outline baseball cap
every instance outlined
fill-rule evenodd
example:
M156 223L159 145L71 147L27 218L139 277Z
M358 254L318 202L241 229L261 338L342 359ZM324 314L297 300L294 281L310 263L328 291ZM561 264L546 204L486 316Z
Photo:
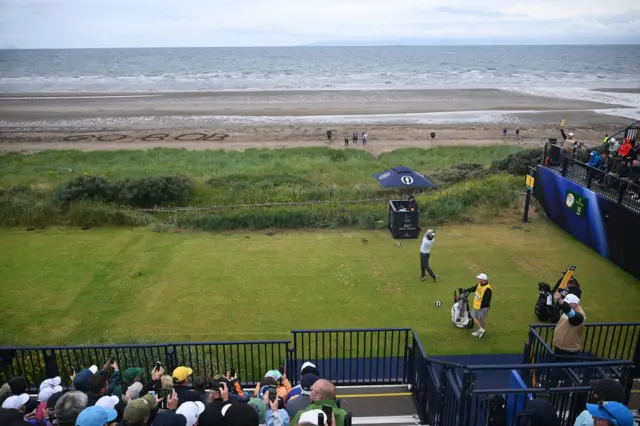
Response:
M477 279L482 280L488 281L488 276L484 273L482 273L476 276Z
M322 410L318 409L312 409L314 410L307 411L302 413L299 420L299 423L310 422L308 423L316 424L318 423L319 415L322 415L323 420L322 423L323 424L327 423L326 414Z
M266 415L267 407L263 400L258 398L252 398L247 404L254 409L258 415L259 424L261 425L266 423Z
M629 409L621 403L617 402L606 402L601 404L587 404L587 410L594 418L607 420L612 424L616 426L634 426L634 422L633 415Z
M79 391L88 392L91 384L91 379L95 373L89 368L86 368L79 371L76 375L73 381L73 385L75 389ZM97 366L96 369L97 372Z
M131 367L132 368L128 368L123 372L122 377L123 380L128 383L133 383L137 376L138 377L142 377L143 372L143 368L139 368Z
M142 390L143 386L141 382L136 382L127 388L127 392L129 392L129 396L130 396L132 400L139 398L139 395Z
M2 404L2 408L13 409L19 409L28 402L30 398L28 394L22 393L24 394L11 396L6 399Z
M319 377L313 374L305 374L302 378L300 384L302 390L308 392L312 389L311 388L316 381L319 380Z
M622 402L625 398L625 393L624 389L621 384L617 381L612 379L603 379L601 380L595 380L590 383L591 388L600 400L611 402Z
M8 383L12 394L17 395L25 393L27 388L27 383L25 378L20 376L19 377L15 377L11 379Z
M166 411L158 414L155 418L151 426L186 426L186 419L183 415L179 415L172 411Z
M39 400L42 402L47 402L50 397L54 394L63 391L62 387L60 386L61 380L59 376L54 378L44 380L41 384L39 388Z
M113 395L111 396L104 396L99 399L98 400L94 405L99 406L106 409L113 409L118 404L120 400L117 396Z
M301 371L302 374L305 374L305 370L310 369L317 369L316 365L308 361L307 361L302 364Z
M575 133L571 132L567 135L572 136L574 136L574 134Z
M271 377L275 379L277 381L281 379L282 375L278 370L269 370L265 375L265 377Z
M152 395L148 394L141 398L137 399L130 402L125 408L123 414L123 420L130 424L135 424L143 422L144 418L149 414L151 410L155 405L155 399Z
M117 413L115 409L106 409L102 407L96 406L92 406L85 409L81 412L77 418L76 422L76 426L103 426L107 423L112 421L116 419Z
M259 420L257 410L248 404L230 404L225 406L222 408L222 412L225 422L223 423L227 426L259 426Z
M180 405L176 411L176 414L182 414L186 419L186 426L193 426L197 422L198 418L202 412L206 409L203 403L199 401L196 402L188 401Z
M47 404L47 408L54 409L55 406L60 397L64 395L65 392L64 391L60 391L62 392L55 393L48 398Z
M564 301L571 304L571 303L576 304L580 304L580 300L576 295L572 294L568 294L564 299Z
M172 376L174 380L174 381L181 382L185 381L193 372L194 371L190 368L182 366L180 366L173 370Z

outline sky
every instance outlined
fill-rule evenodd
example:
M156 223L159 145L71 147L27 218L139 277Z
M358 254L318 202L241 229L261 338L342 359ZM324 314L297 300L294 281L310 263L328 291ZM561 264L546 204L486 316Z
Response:
M369 44L379 41L394 41L427 44L594 44L623 41L640 43L640 1L630 0L271 0L0 0L0 48L39 48L260 46L299 45L318 43Z

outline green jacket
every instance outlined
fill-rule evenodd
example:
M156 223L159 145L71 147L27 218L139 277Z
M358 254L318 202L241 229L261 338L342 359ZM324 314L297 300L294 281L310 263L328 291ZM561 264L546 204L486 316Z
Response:
M335 400L321 400L313 403L303 410L297 413L292 423L294 425L298 423L302 413L313 410L321 410L323 405L327 405L333 407L333 413L335 417L336 422L336 426L344 426L346 418L348 414L347 411L337 407Z

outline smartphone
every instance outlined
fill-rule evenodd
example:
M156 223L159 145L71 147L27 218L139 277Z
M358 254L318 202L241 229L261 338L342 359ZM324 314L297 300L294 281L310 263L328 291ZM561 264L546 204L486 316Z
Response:
M279 365L278 370L281 373L279 374L285 375L285 370L284 366L280 366Z
M76 371L74 366L70 366L70 372L72 376L76 374Z
M236 372L235 368L233 367L231 367L229 371L229 373L230 379L231 379L235 378Z
M162 367L162 363L158 360L156 363L156 365L154 369L156 370L154 371L159 371Z
M326 417L326 422L328 426L333 426L332 423L332 416L333 410L332 406L327 405L323 405L322 407L322 411L325 413Z
M115 360L115 356L114 355L110 355L108 359L108 365L109 365L113 364Z
M269 400L273 402L274 401L276 400L277 396L277 389L274 387L269 387L269 391L268 389L269 395Z

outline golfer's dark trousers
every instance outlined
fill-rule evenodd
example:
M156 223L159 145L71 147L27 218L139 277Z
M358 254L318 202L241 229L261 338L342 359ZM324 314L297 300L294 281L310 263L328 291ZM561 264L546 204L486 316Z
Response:
M421 278L422 277L423 279L426 275L425 276L425 271L435 280L436 277L429 265L430 255L430 253L420 253Z
M549 379L548 384L549 387L555 387L559 386L561 381L568 382L565 386L571 386L570 381L570 377L566 373L564 369L558 368L553 368L548 374ZM571 358L578 356L578 352L571 352L560 349L554 347L555 363L570 363L575 361Z

